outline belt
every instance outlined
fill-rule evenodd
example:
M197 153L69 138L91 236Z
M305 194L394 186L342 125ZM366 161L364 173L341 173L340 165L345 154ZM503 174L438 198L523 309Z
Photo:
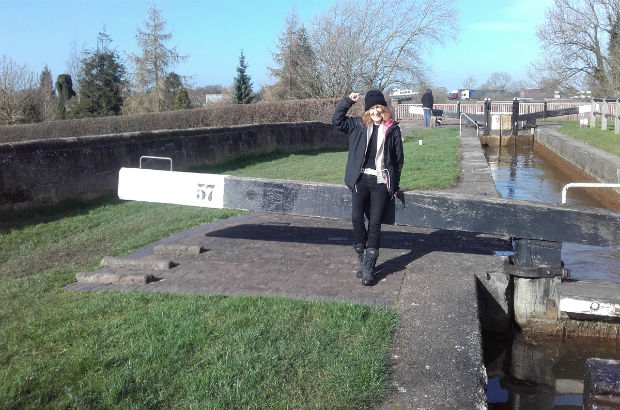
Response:
M376 169L367 168L363 168L365 169L362 169L362 173L365 174L376 176L378 176Z

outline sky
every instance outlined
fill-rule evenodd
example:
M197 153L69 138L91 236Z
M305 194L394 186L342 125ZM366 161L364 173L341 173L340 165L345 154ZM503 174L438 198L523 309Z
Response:
M170 69L183 76L191 76L193 86L220 85L227 86L233 83L241 51L245 56L249 75L256 90L275 81L269 74L268 67L274 67L273 54L277 49L279 37L285 29L287 16L295 9L301 23L309 28L313 18L330 8L336 0L154 0L16 0L0 0L0 55L5 55L20 65L25 65L38 75L47 64L54 78L68 71L68 63L74 50L95 48L98 33L105 31L113 41L111 45L123 58L130 53L139 54L136 38L137 31L143 28L149 9L154 5L159 9L166 24L165 31L172 34L172 39L166 44L189 58ZM454 5L459 15L460 32L458 39L423 51L422 56L432 85L450 90L463 87L463 80L472 75L476 81L474 87L482 85L492 72L508 73L513 81L529 81L528 70L531 63L541 57L535 28L543 22L546 10L553 5L553 0L455 0Z

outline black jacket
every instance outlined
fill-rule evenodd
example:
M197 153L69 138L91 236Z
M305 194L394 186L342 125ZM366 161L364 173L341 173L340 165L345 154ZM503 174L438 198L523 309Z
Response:
M423 95L421 100L423 108L430 108L432 109L434 104L434 100L433 96L431 92L425 92Z
M332 118L332 124L349 136L349 149L344 181L349 188L353 189L362 170L363 163L365 158L367 139L367 128L363 123L361 117L347 117L346 114L355 101L345 96L337 105ZM384 146L383 168L385 169L384 176L390 196L400 189L400 176L404 161L403 149L400 128L395 121L386 131Z

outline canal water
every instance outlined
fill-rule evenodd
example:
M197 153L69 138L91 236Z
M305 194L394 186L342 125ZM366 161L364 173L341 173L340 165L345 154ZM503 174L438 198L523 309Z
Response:
M485 154L497 188L502 197L550 203L561 203L561 195L562 189L567 183L583 181L571 180L571 176L544 160L533 150L532 146L515 146L505 147L488 147ZM598 280L609 282L620 283L620 249L606 248L568 243L562 243L562 259L571 273L571 279L584 280ZM571 206L604 208L601 203L581 189L575 188L567 191L567 204Z
M531 410L572 409L582 409L583 383L586 359L594 357L620 359L620 342L594 339L564 339L528 340L515 331L511 337L498 339L485 338L485 363L489 377L488 392L489 409ZM561 192L564 185L573 181L571 176L544 160L529 146L505 146L503 147L487 147L485 154L497 188L502 197L551 203L561 203ZM562 258L572 280L593 280L620 283L620 249L606 248L567 243L562 244ZM567 202L570 206L589 207L604 207L601 203L581 190L568 190Z

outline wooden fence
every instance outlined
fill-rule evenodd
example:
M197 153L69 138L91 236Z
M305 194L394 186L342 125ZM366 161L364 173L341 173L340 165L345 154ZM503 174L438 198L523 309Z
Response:
M537 119L549 118L579 120L584 120L587 126L594 127L600 117L601 127L605 131L609 120L614 123L615 133L620 134L620 98L617 99L593 99L589 102L539 102L535 103L529 102L522 102L518 99L508 102L494 102L490 100L464 103L434 104L434 110L443 110L443 117L458 118L463 114L467 114L474 121L484 123L485 135L488 135L492 116L497 115L511 115L512 134L517 136L518 128L526 124L530 127L535 125ZM394 107L395 118L400 121L414 121L424 119L421 104L399 104Z
M484 100L479 102L457 103L434 104L434 109L442 110L445 112L451 112L456 113L460 107L460 113L479 115L484 115ZM422 107L422 104L399 104L391 107L395 114L395 118L400 121L423 121L423 114L419 113ZM545 102L539 102L533 103L527 102L520 102L519 107L519 114L522 115L539 112L543 112L545 108ZM491 102L491 115L512 115L512 101L504 102ZM578 107L584 105L590 105L590 102L547 102L547 111ZM578 113L564 116L557 118L578 120ZM614 109L609 113L613 115L616 111L614 103L608 105ZM602 110L598 109L595 111L599 112Z

